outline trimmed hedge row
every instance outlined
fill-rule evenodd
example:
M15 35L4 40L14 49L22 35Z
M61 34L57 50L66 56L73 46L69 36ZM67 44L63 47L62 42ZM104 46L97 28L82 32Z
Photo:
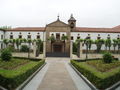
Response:
M40 60L42 61L32 61L32 62L27 64L23 66L17 70L13 71L7 70L0 70L0 85L1 85L9 90L13 90L14 89L22 83L33 73L42 65L45 63L45 60Z
M103 73L98 71L94 68L91 67L86 64L84 63L86 62L82 62L80 63L76 61L72 60L71 59L71 64L79 71L89 80L91 81L89 82L92 82L97 88L101 89L105 89L109 87L114 84L120 80L120 68L117 68L109 72L107 72Z

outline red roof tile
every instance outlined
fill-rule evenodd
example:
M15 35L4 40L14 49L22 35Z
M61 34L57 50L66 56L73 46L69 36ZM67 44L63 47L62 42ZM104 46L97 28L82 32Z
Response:
M112 28L117 29L119 28L120 30L120 25L119 25Z
M80 27L76 27L76 29L71 32L94 32L107 33L120 33L120 29L114 30L116 29L108 28L92 28Z
M80 27L76 27L76 29L71 32L94 32L107 33L120 33L120 28L116 27L117 28L94 28ZM5 31L45 31L45 27L17 27L19 28L15 28L7 30ZM119 27L120 27L120 26L119 25Z
M45 31L45 28L43 27L17 27L19 28L15 28L7 30L8 31Z

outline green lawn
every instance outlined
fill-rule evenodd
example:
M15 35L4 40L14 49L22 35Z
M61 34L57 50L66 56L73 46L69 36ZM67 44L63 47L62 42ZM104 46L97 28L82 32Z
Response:
M24 59L16 59L14 58L10 61L4 61L0 59L0 69L3 69L10 70L18 68L21 64L22 65L29 63L31 61Z
M0 85L1 85L6 88L10 90L12 90L16 88L18 86L25 80L34 72L42 65L44 64L45 60L34 61L21 59L14 59L8 62L6 62L0 61L0 67L1 65L0 72Z
M97 60L95 61L87 61L86 63L91 66L97 69L98 71L105 72L109 71L115 68L120 67L120 61L118 61L114 60L113 62L108 64L103 62L102 60Z
M79 62L72 60L71 59L71 64L79 71L88 79L98 88L100 89L104 89L114 84L120 80L120 68L119 63L120 63L119 61L115 61L109 65L107 64L101 63L103 62L98 60L83 62Z

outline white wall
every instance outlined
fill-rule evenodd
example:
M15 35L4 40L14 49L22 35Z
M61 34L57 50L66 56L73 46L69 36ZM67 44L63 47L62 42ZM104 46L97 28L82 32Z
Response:
M0 49L1 49L3 42L2 43L3 40L1 39L1 35L3 35L3 39L4 39L4 31L0 30Z
M5 38L8 39L10 39L10 35L14 35L13 36L14 40L15 39L19 37L20 33L21 32L22 38L28 39L26 38L28 37L26 36L31 35L31 39L33 40L36 39L37 35L40 35L40 39L43 40L44 36L43 33L45 32L38 32L34 31L36 32L30 31L31 32L25 31L27 32L23 31L25 32L20 31L7 31L5 34ZM12 34L10 33L12 32ZM28 34L29 33L31 34ZM37 34L38 33L40 34Z
M71 32L71 36L75 37L74 38L74 42L77 38L78 34L80 34L80 38L85 39L88 35L89 33L91 37L91 39L96 40L98 35L99 34L100 34L102 40L103 39L107 39L108 34L110 35L111 39L113 39L117 38L118 35L120 35L120 33L96 33L86 32Z
M115 39L119 36L117 35L120 35L120 33L96 33L88 32L71 32L71 36L73 36L73 40L74 42L77 38L78 34L81 34L79 35L81 39L85 39L88 35L89 33L92 40L96 40L98 35L99 34L100 34L101 39L107 39L108 34L110 35L111 39ZM95 50L96 49L96 45L92 45L92 48L90 49ZM104 44L102 47L102 50L106 49L105 48ZM84 49L86 49L85 44L83 48ZM111 50L113 50L113 46L111 46ZM116 46L116 48L117 48L117 47Z

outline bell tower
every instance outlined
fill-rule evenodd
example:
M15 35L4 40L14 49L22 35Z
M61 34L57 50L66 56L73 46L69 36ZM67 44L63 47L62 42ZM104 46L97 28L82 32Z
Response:
M73 14L71 14L70 19L69 18L68 23L72 31L76 26L76 21L74 17L73 18Z

